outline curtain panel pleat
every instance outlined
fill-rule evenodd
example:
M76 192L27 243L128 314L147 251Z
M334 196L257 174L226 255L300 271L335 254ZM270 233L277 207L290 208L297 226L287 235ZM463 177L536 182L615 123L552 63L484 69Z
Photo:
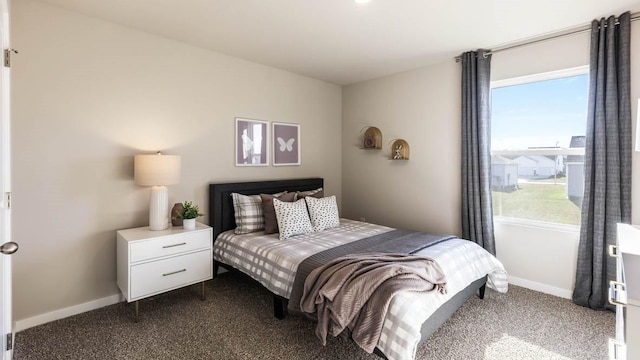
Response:
M616 243L616 223L631 223L631 173L632 131L630 89L630 13L623 13L617 20L614 16L592 22L591 37L590 81L585 152L585 182L575 287L572 300L577 304L595 309L615 309L608 302L608 293L609 281L616 278L616 260L608 256L608 246Z
M477 243L491 253L496 254L495 248L490 181L490 73L491 56L487 50L465 52L461 57L462 65L462 237Z

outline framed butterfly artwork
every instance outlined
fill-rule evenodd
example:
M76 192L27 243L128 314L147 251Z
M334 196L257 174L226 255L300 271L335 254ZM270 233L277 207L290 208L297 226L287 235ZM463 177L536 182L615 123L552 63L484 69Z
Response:
M272 122L272 138L273 148L272 146L273 162L274 167L275 166L300 165L300 124L282 123Z

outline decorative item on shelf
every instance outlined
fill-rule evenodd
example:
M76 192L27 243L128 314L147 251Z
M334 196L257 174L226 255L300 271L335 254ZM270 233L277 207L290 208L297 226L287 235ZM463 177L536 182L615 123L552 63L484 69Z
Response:
M409 144L403 139L395 139L391 147L391 160L409 160L409 156L410 152Z
M200 213L198 205L194 205L191 201L185 201L181 210L176 214L175 218L182 219L183 223L184 230L191 230L195 229L195 221L197 217L205 215Z
M183 204L181 203L175 203L171 210L171 218L172 226L183 226L183 220L182 218L178 218L178 214L181 213L184 208Z
M171 185L178 184L180 180L180 173L181 161L180 156L174 155L163 155L160 151L155 154L134 155L134 180L136 184L143 186L152 186L150 201L149 226L149 230L164 230L168 228L169 224L169 211L168 190L165 185Z
M382 149L382 134L380 130L376 127L368 127L364 134L363 139L363 149Z

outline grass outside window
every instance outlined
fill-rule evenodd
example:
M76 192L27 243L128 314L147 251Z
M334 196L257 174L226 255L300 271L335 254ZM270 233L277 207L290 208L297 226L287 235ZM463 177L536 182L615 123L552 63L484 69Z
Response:
M543 181L531 181L523 182L518 184L518 189L510 191L492 191L493 209L493 215L498 216L532 220L573 225L580 226L580 204L579 199L568 199L566 195L566 184L563 178L556 180L556 184L554 184L554 179L547 179Z

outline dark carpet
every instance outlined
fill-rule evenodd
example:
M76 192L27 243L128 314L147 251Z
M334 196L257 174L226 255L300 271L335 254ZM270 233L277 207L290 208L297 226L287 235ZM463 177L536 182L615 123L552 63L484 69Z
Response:
M342 338L331 338L324 348L314 334L314 323L303 317L290 315L281 321L272 316L272 297L262 287L237 274L225 273L206 284L207 300L201 301L198 296L199 286L185 288L140 301L140 323L132 322L134 305L121 303L28 329L16 334L14 359L231 359L380 359L374 355L367 354L351 342ZM567 300L511 285L507 295L488 290L484 300L473 297L425 343L419 347L416 359L555 359L564 360L607 359L607 339L614 336L615 318L612 312L599 312L580 307Z

